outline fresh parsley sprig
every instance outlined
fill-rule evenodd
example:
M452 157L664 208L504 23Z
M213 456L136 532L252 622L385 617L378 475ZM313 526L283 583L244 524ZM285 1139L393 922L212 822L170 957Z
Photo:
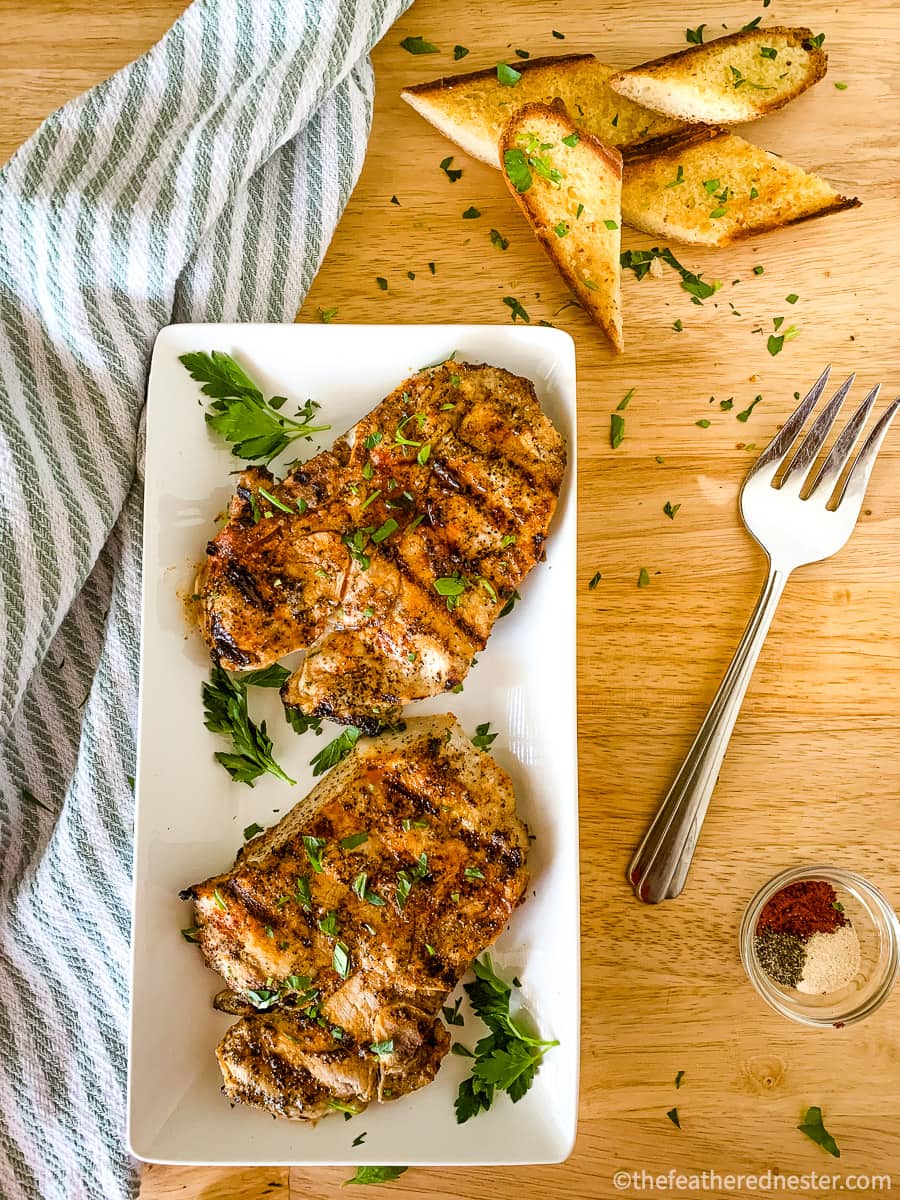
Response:
M559 1042L542 1040L527 1035L510 1015L511 986L496 975L489 955L485 954L481 960L476 959L472 965L476 981L463 985L473 1011L487 1026L491 1032L476 1043L471 1075L460 1085L455 1103L457 1123L462 1123L491 1107L497 1091L505 1091L513 1102L520 1100L530 1088L545 1053Z
M232 445L232 454L246 460L262 460L270 462L296 439L311 439L312 434L332 428L329 424L313 425L316 403L309 398L292 419L280 411L286 402L286 397L277 396L266 400L257 386L230 355L219 350L211 353L198 352L181 355L179 359L194 380L201 384L201 392L213 399L205 418L211 428Z
M212 732L231 738L233 752L215 752L214 757L228 772L234 781L254 786L254 781L263 774L269 773L290 784L295 784L272 757L273 743L267 734L265 721L257 725L249 718L247 703L247 685L279 687L290 673L276 664L262 670L241 674L226 671L218 665L212 667L209 680L203 684L202 694L206 727Z

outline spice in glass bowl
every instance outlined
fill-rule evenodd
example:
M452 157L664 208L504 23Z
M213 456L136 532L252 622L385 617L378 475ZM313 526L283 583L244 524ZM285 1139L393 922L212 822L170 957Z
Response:
M755 948L761 967L774 982L810 994L829 994L846 986L858 973L860 966L860 944L855 930L830 882L819 879L805 879L789 884L771 896L760 912L755 931Z

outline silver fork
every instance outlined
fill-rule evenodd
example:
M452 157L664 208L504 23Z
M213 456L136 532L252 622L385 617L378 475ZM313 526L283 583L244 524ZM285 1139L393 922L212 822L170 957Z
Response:
M769 562L768 575L744 634L691 749L629 866L628 877L638 898L650 904L678 896L683 889L708 806L746 690L788 578L795 568L830 557L843 547L855 526L874 463L889 427L900 406L900 397L892 402L874 426L850 468L838 493L834 493L880 390L876 384L847 423L814 479L812 468L855 378L852 374L820 412L789 462L790 451L825 389L831 371L829 366L753 465L740 493L740 510L747 529L764 550ZM772 485L786 462L779 487Z

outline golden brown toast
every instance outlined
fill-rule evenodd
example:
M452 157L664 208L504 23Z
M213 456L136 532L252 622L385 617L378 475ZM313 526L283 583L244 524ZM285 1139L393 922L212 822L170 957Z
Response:
M622 199L623 220L632 227L657 236L688 243L721 246L784 226L861 205L858 199L841 196L827 181L725 130L717 130L711 138L705 129L701 135L673 144L665 151L628 160L623 180Z
M620 249L622 154L574 124L561 105L531 104L519 109L503 128L499 145L505 180L540 242L584 308L607 334L618 352L623 349L620 291Z
M495 68L435 80L404 89L400 95L421 115L473 157L497 167L497 149L501 130L517 108L532 103L552 104L559 99L580 126L606 144L620 149L650 145L684 129L683 123L655 114L613 92L608 82L615 69L599 62L592 54L537 58L515 65L522 78L512 87L500 84Z
M824 77L827 69L827 56L807 28L774 27L740 32L680 51L610 76L609 86L623 98L674 119L690 122L730 124L752 121L783 106Z

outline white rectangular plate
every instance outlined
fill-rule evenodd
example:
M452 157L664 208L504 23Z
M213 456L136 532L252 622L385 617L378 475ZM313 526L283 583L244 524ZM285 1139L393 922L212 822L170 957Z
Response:
M576 1130L579 1050L579 924L575 669L575 356L570 336L547 328L503 326L182 325L163 330L153 353L147 408L141 691L137 796L128 1137L134 1154L145 1160L189 1164L506 1164L562 1161L571 1150ZM277 694L253 688L250 716L267 719L277 759L298 782L294 789L267 775L253 788L233 783L211 755L225 744L204 728L200 692L210 661L199 634L187 625L184 601L217 516L226 506L239 462L207 428L198 387L177 359L183 352L215 349L233 354L268 393L288 396L289 407L312 396L332 430L286 455L311 454L359 419L415 369L456 353L462 360L497 364L534 381L541 404L567 439L570 460L545 559L524 582L521 604L500 621L460 693L412 705L408 714L453 711L469 731L486 720L500 733L491 751L513 779L520 813L534 835L527 898L492 951L503 977L520 976L522 1001L543 1037L561 1042L546 1057L531 1091L515 1106L502 1094L488 1112L457 1126L453 1105L458 1084L468 1073L468 1060L448 1054L433 1085L346 1122L336 1115L313 1127L230 1104L223 1095L214 1047L234 1018L213 1011L210 1000L223 983L178 932L191 922L191 909L178 900L179 889L229 867L249 824L271 825L305 794L314 782L308 760L338 729L297 737L284 722ZM486 1031L464 1005L465 1028L451 1027L453 1036L471 1045ZM367 1141L355 1150L351 1141L364 1130Z

